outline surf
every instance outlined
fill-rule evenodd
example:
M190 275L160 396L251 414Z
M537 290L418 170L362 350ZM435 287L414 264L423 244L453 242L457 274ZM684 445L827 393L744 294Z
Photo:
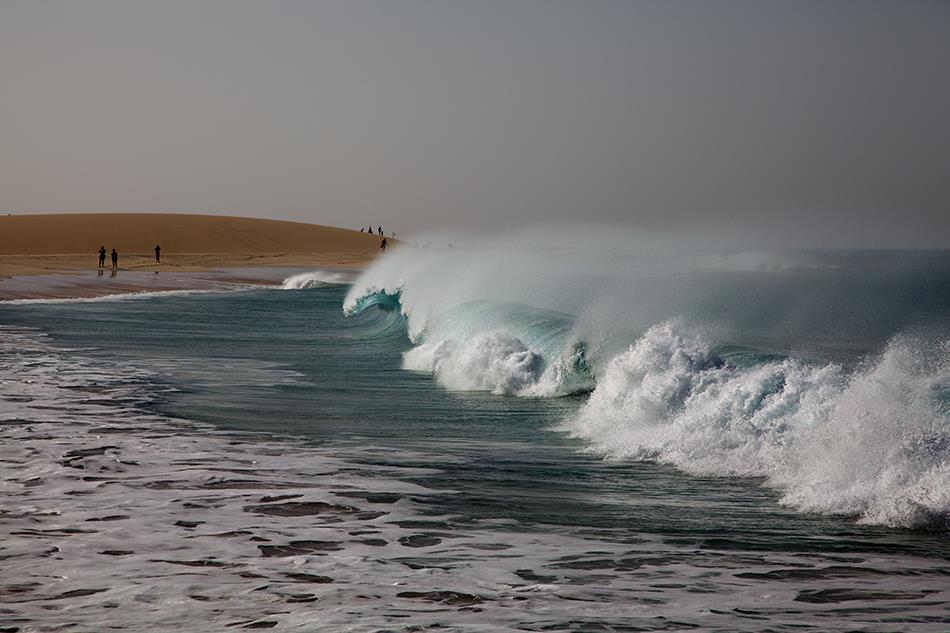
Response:
M344 313L354 315L381 308L401 314L411 346L403 355L403 369L430 373L445 389L532 398L580 395L586 399L577 411L551 426L581 441L585 450L610 459L664 463L696 476L757 477L776 492L781 503L799 511L854 517L865 523L911 528L950 529L950 342L947 299L929 295L930 303L901 309L875 290L895 283L887 270L879 278L858 268L853 255L754 253L754 257L686 253L674 250L652 254L645 266L643 254L511 249L496 244L486 249L399 249L378 261L353 283L344 302ZM944 256L918 270L904 271L906 285L918 292L929 284L939 287L947 270ZM821 306L850 285L850 301ZM799 293L797 300L778 303L792 291Z
M577 414L558 427L588 443L588 449L612 459L646 460L669 464L693 475L761 477L781 494L780 502L801 511L858 517L860 522L912 528L950 529L950 423L944 403L950 383L950 344L928 350L922 341L898 336L883 352L849 372L837 364L813 365L792 358L741 368L716 355L702 337L673 321L652 327L625 352L612 359L590 397Z

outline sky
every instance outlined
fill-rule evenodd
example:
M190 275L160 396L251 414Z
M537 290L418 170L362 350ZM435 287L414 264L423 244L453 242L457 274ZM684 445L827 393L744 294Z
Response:
M578 224L704 235L729 234L795 247L950 247L950 2L914 0L728 1L376 0L246 2L241 0L0 0L0 211L20 214L50 212L192 212L277 218L351 227L382 225L403 235L434 230L505 230Z

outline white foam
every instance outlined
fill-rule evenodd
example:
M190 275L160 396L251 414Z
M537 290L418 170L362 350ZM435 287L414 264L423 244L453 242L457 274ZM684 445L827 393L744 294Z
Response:
M497 394L524 394L537 384L544 370L544 359L538 352L528 349L520 340L503 332L483 332L470 338L458 347L447 341L424 344L406 352L404 356L404 368L435 372L441 384L450 389L467 391L478 390L490 391Z
M610 362L586 405L562 428L590 442L591 449L611 457L653 460L674 465L692 474L726 476L760 476L783 493L782 502L804 511L860 516L864 522L907 527L928 526L950 527L950 422L931 405L936 392L950 386L950 358L945 347L923 353L911 340L895 340L876 361L849 376L837 365L810 365L788 359L744 370L726 365L713 356L701 336L674 321L653 327L639 340Z
M560 356L549 363L538 350L530 349L518 338L501 329L477 333L460 343L448 339L421 343L403 354L403 369L433 373L444 388L456 391L486 391L501 395L515 395L525 397L553 397L575 393L589 388L589 380L578 374L575 367L579 351L575 350L570 355Z

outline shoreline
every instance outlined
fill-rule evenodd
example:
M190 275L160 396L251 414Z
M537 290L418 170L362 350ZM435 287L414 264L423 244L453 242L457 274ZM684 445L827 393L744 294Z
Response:
M204 272L220 268L248 267L308 267L336 267L363 268L375 258L377 254L358 251L333 251L321 253L291 252L248 252L228 253L200 252L170 253L163 255L164 261L156 264L153 253L121 253L119 260L119 271ZM65 253L28 255L0 253L0 280L17 276L31 275L79 273L98 269L98 259L95 253ZM104 270L111 271L111 264L107 257Z
M36 300L51 300L90 299L137 294L182 291L210 292L234 290L253 287L277 287L288 277L312 271L357 274L362 266L325 264L318 265L289 265L269 264L253 266L222 266L196 270L176 268L157 270L120 268L114 275L111 269L56 270L35 274L25 274L0 277L0 303Z

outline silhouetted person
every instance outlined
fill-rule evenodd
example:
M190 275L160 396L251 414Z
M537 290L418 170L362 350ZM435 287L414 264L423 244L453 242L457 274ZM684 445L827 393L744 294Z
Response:
M383 235L383 231L381 227L382 226L378 226L377 230L379 235L381 236Z
M106 257L106 250L102 244L98 252L99 256L99 267L100 269L104 268L105 261Z
M117 250L113 248L111 252L111 256L112 268L113 270L117 270L118 266L118 255Z
M385 237L381 240L380 247L381 251L385 251L387 247L387 240Z
M156 263L160 263L160 255L161 249L160 245L156 244L154 248L155 253L155 257Z

